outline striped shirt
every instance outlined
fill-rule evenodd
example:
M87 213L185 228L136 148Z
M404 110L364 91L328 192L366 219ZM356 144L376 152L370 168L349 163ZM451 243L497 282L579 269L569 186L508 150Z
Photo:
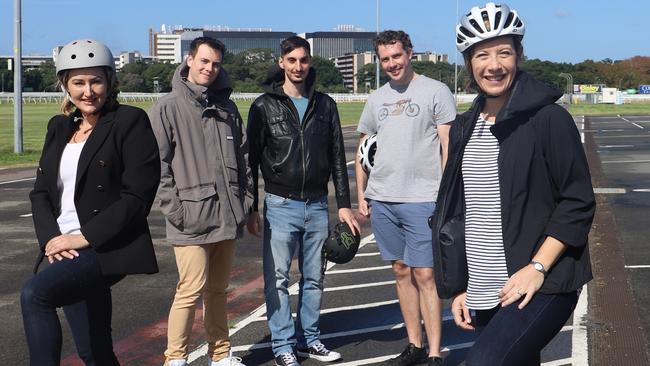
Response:
M464 152L462 163L462 175L464 184L466 207L466 220L465 227L467 260L469 276L466 303L468 308L478 310L484 310L493 308L499 304L498 294L508 278L503 242L502 230L498 164L499 146L497 139L493 136L489 129L493 124L480 116Z

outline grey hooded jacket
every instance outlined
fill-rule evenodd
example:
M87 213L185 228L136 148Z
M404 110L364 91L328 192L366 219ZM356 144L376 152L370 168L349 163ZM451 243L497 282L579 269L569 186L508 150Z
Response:
M176 70L172 82L172 92L160 99L150 110L149 115L159 147L161 163L161 180L158 192L161 208L166 217L167 240L176 245L194 245L211 243L238 238L243 234L243 227L252 204L252 180L247 160L248 146L242 120L236 105L229 98L232 91L231 82L225 70L221 69L217 77L210 87L197 85L187 80L189 68L184 61Z

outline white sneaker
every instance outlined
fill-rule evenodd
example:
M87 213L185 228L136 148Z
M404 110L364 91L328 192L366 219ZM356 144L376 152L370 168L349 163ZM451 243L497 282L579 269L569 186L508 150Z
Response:
M175 359L171 360L168 360L167 364L170 366L186 366L187 364L186 360L184 359Z
M208 366L245 366L241 361L243 360L239 357L230 356L225 358L218 361L209 360L208 362Z

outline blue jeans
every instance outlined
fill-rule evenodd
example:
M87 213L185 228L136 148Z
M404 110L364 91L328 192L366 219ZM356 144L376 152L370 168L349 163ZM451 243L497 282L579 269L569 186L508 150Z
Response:
M295 336L299 347L304 348L319 342L319 319L323 287L321 270L322 264L321 249L328 236L328 212L327 197L303 201L289 199L266 193L264 211L263 266L268 324L271 331L272 341L272 349L275 355L292 351L291 339ZM298 250L299 268L301 275L297 314L297 325L293 323L288 288L290 267L293 255Z
M508 365L521 366L540 365L540 352L562 328L572 313L578 300L577 292L548 295L549 294L536 293L524 309L520 310L517 307L520 301L503 308L498 306L493 309L476 311L476 324L481 333L468 353L466 359L466 366L485 365L504 366Z
M66 259L53 263L27 281L21 290L21 305L24 325L30 356L30 365L48 366L60 364L62 339L61 326L55 309L62 306L71 329L80 358L88 365L119 365L112 348L111 327L112 309L110 287L125 276L103 276L96 254L92 249L79 250L79 257L72 260Z

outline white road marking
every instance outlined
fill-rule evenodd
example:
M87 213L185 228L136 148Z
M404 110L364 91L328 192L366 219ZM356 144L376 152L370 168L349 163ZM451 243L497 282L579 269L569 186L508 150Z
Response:
M392 354L388 355L358 360L342 363L337 363L336 366L358 366L363 365L374 364L382 362L395 357L400 354ZM471 347L475 342L468 342L464 343L446 346L441 348L441 352L448 352L454 350L463 349Z
M352 161L348 161L346 164L346 166L350 166L355 164L355 162L353 159Z
M625 268L628 269L649 269L650 267L650 265L625 265Z
M32 217L32 213L27 213L29 214L25 214L19 215L19 217L24 218L28 217Z
M266 312L266 307L264 304L249 314L250 315L237 323L230 331L230 337L254 321ZM208 346L206 342L205 342L188 354L188 364L190 364L194 361L207 354ZM360 248L374 241L374 235L370 234L362 239L359 246ZM299 282L295 283L289 287L289 293L297 294L299 287ZM328 269L334 266L334 263L328 263Z
M380 252L372 252L370 253L358 253L354 256L357 257L364 257L375 256L379 256L380 254Z
M325 288L324 291L325 292L339 291L353 289L373 287L390 285L394 285L395 284L395 280L390 280L392 281L386 281L367 283L351 285Z
M650 192L650 189L634 189L631 191L636 192L642 192L646 193Z
M594 188L593 190L595 194L625 194L626 190L623 188Z
M369 309L382 306L396 304L400 301L396 299L395 300L391 300L379 302L363 304L358 305L348 306L333 308L323 309L320 311L320 315L325 314L333 313L341 311L345 311L363 309ZM264 316L259 317L253 321L265 321L268 319ZM296 318L298 313L292 313L292 317Z
M358 268L341 270L327 271L326 274L337 274L352 273L361 272L374 271L387 269L391 269L393 267L390 265L387 265L383 266L370 267Z
M586 324L586 319L588 308L588 286L584 285L580 294L573 316L573 322L572 343L571 347L572 351L572 364L577 365L587 365L589 353L588 348L588 342Z
M626 163L650 163L650 160L611 160L609 161L601 161L602 164L607 164Z
M608 132L621 132L626 131L623 129L591 129L587 130L583 130L583 132L588 133Z
M634 125L635 126L641 129L644 129L644 127L634 122L629 120L630 119L625 118L620 115L617 115L619 118Z
M624 148L633 147L636 145L603 145L598 147L602 148Z
M35 177L31 177L33 178L27 178L15 180L0 182L0 185L2 185L14 183L22 182L26 181L35 180Z

